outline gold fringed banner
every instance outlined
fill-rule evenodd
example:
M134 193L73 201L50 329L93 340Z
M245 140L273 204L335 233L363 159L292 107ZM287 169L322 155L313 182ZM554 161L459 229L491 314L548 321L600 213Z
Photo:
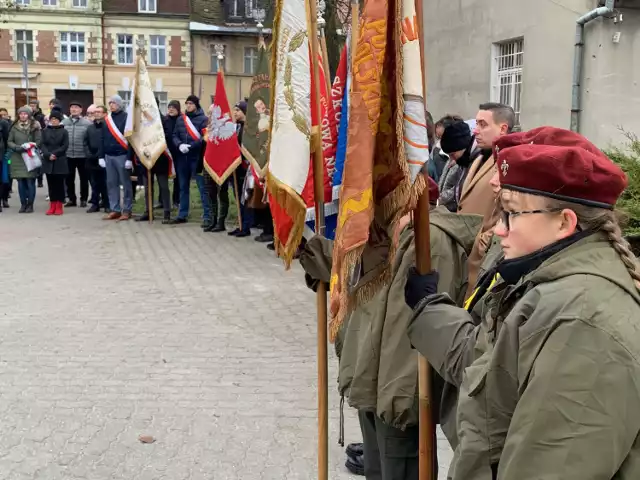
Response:
M369 300L388 282L396 247L392 241L393 232L401 217L413 209L426 184L414 157L406 146L416 143L420 152L425 144L419 144L426 135L426 125L422 133L418 127L407 131L405 105L405 82L421 74L420 62L415 65L403 62L403 25L396 20L403 17L403 6L401 0L365 0L356 40L348 131L348 141L335 242L330 290L330 339L334 340L345 317L356 306ZM372 250L378 258L381 250L385 252L384 258L376 266L367 265L366 276L360 279L362 259ZM420 117L414 101L409 113ZM412 126L414 117L407 122ZM411 73L406 75L405 66Z

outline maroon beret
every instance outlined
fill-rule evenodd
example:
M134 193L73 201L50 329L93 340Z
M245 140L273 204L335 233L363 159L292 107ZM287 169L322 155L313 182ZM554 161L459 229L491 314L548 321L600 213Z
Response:
M581 135L567 130L551 127L541 127L530 131L506 135L495 142L495 154L502 188L529 193L600 208L612 208L627 185L627 178L623 171L594 145Z
M429 203L434 204L436 204L439 198L439 190L438 185L431 177L427 177L428 184L429 202Z

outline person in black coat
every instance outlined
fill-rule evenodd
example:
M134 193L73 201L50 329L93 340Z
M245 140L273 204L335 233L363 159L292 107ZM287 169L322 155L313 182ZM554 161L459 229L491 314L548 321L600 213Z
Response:
M88 127L84 137L84 148L86 160L86 165L89 175L89 180L91 187L91 198L89 202L91 205L86 213L95 213L100 211L100 208L104 208L105 213L110 213L108 193L106 179L106 171L104 167L100 165L100 160L105 161L104 146L104 132L106 127L104 120L107 113L105 106L97 106L92 111L94 122Z
M64 181L69 172L66 154L69 144L69 138L68 133L61 123L64 117L61 112L55 110L50 114L49 125L43 130L41 148L43 159L41 172L47 176L47 182L49 190L50 207L46 214L49 215L62 215L65 195Z

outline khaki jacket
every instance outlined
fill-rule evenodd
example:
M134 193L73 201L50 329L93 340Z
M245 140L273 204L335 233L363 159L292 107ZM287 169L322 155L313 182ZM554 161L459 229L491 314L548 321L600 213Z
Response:
M416 397L417 393L417 351L412 349L406 331L413 311L405 304L404 291L408 271L415 263L415 249L412 229L405 229L400 237L397 252L392 270L392 280L372 300L357 308L352 314L346 328L340 363L339 386L340 392L348 397L349 404L356 409L373 411L388 425L401 429L418 424ZM450 212L444 207L439 207L430 213L432 267L440 272L438 291L446 292L461 303L467 288L466 279L467 257L480 226L481 217L473 215L458 215Z
M624 265L603 234L597 233L580 240L549 258L536 270L526 275L514 286L498 282L469 313L444 299L430 298L417 307L409 327L411 342L446 380L460 387L457 419L459 442L449 476L455 480L528 480L539 479L586 480L636 480L640 475L640 296Z
M483 257L489 246L498 217L497 203L489 182L495 171L495 160L492 155L486 162L482 163L483 157L479 156L472 164L464 181L458 206L458 213L467 214L474 214L483 216L483 223L475 242L469 258L469 289L466 296L469 295L476 282Z

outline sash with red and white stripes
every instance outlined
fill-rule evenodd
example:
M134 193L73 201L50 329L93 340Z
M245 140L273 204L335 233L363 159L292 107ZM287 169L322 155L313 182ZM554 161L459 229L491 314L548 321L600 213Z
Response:
M168 147L167 147L164 152L165 156L168 158L169 168L169 176L173 178L176 174L173 157Z
M202 136L195 127L188 116L185 114L183 114L183 118L186 128L187 131L189 135L194 141L199 141L202 137Z
M128 142L122 132L118 129L113 120L110 113L106 118L106 124L112 136L116 139L123 149L128 149Z

